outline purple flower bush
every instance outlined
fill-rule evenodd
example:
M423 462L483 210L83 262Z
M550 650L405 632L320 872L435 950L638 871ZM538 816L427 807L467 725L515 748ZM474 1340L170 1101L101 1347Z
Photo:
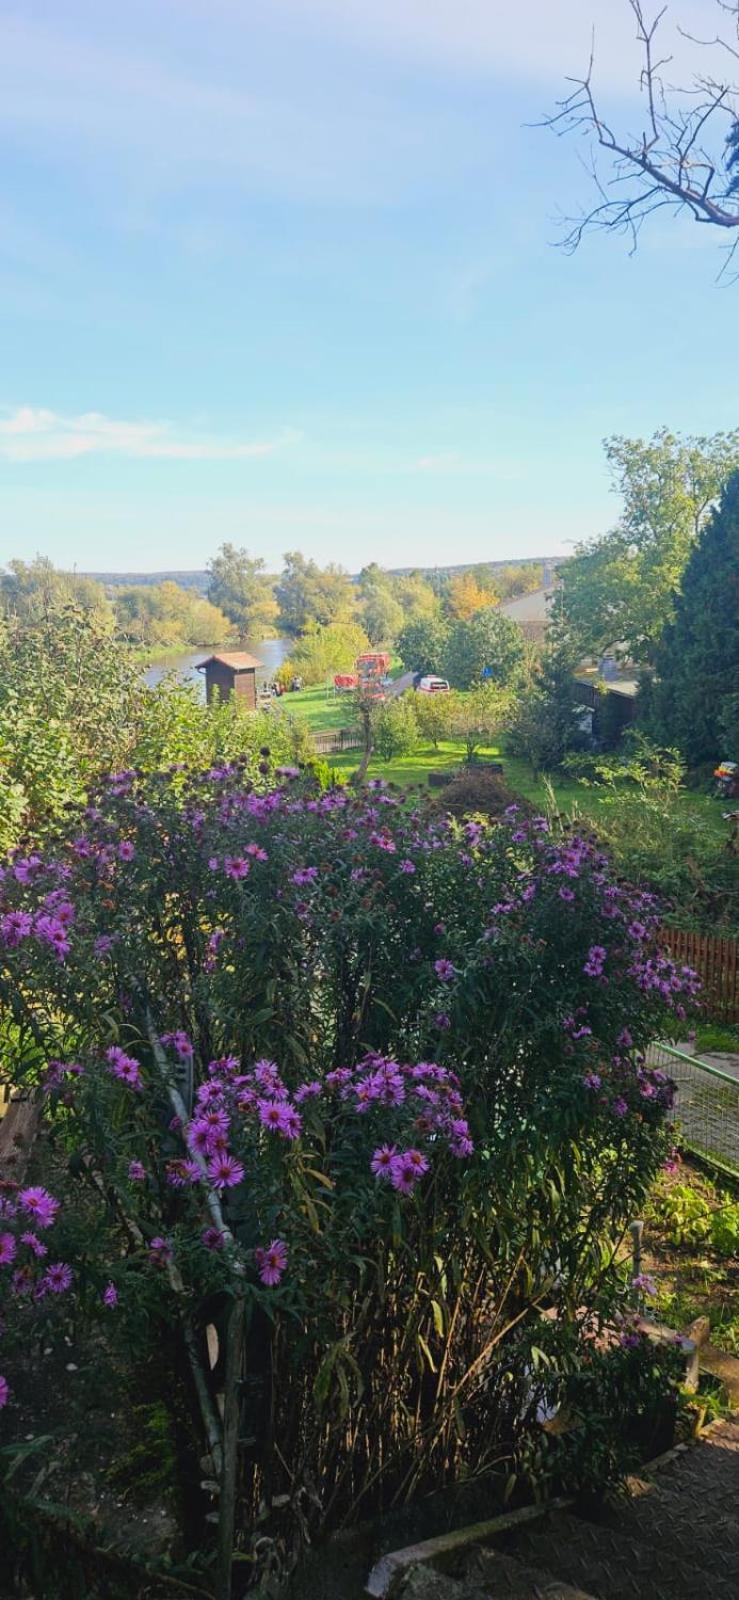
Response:
M322 1486L315 1521L325 1526L479 1467L525 1423L525 1346L552 1306L567 1320L579 1306L594 1307L613 1279L609 1262L665 1153L671 1083L645 1063L648 1042L679 1027L696 992L696 978L658 950L655 900L616 880L596 843L512 811L498 824L440 822L400 804L390 790L313 792L288 767L261 793L235 761L199 774L114 774L45 851L11 856L0 875L0 992L33 1015L35 1037L43 1039L45 1106L70 1157L102 1177L98 1305L125 1319L128 1281L197 1318L206 1295L242 1283L247 1307L247 1369L260 1426L256 1464L239 1513L246 1527L268 1480L272 1496L305 1482ZM10 1305L27 1292L14 1278L28 1271L32 1293L66 1294L75 1262L46 1264L19 1236L53 1226L56 1202L40 1189L11 1202L0 1284Z

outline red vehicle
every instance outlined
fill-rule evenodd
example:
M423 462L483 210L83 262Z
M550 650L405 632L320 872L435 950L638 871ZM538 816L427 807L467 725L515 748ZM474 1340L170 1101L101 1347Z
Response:
M373 678L382 677L388 672L391 661L390 655L385 652L367 652L357 656L355 663L355 669L362 678Z
M358 687L359 679L357 674L353 673L351 674L336 674L333 681L335 691L344 693L353 691Z

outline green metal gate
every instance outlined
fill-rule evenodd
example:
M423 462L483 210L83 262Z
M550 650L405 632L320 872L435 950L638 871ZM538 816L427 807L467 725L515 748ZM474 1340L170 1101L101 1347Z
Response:
M739 1066L735 1076L663 1042L658 1042L649 1048L647 1058L649 1065L663 1069L675 1083L677 1090L672 1116L676 1129L687 1148L734 1176L739 1176Z

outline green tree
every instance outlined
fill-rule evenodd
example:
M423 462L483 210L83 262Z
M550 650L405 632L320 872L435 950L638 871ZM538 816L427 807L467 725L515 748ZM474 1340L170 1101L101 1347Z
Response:
M508 564L492 572L492 587L502 601L529 594L542 587L544 580L544 569L540 562L521 562ZM485 588L481 571L476 573L479 583Z
M452 735L453 709L453 696L443 692L430 693L418 693L415 698L414 707L420 735L437 749L441 741L449 739Z
M283 570L275 587L275 596L279 609L279 625L283 631L299 636L314 622L325 627L335 622L350 620L354 602L354 589L348 574L340 567L331 564L322 570L313 560L307 560L299 550L285 553Z
M375 750L382 760L389 761L412 753L418 745L419 726L414 705L410 695L405 694L389 700L379 707L374 716L373 741Z
M597 655L619 645L636 663L652 663L661 634L674 615L675 600L690 552L732 471L739 467L739 431L707 437L677 437L663 428L648 441L614 437L605 442L606 455L624 506L617 526L607 534L582 545L561 568L564 607L582 653Z
M656 657L657 680L652 688L651 729L660 742L677 746L692 766L721 757L726 715L730 715L739 680L739 472L731 480L699 541L695 544L687 564L673 622L666 629Z
M359 583L361 621L370 640L373 645L393 644L403 626L404 616L403 606L397 597L390 575L382 570L375 562L360 572Z
M72 605L81 613L93 619L96 627L111 631L114 624L114 613L103 586L92 578L56 569L47 558L39 556L29 563L16 559L9 562L6 573L0 576L0 607L9 614L23 620L40 620L65 605Z
M83 801L89 781L100 772L126 762L134 737L140 673L130 654L96 618L71 605L50 606L44 616L8 617L0 630L0 845L8 848L21 828L39 831L61 816L69 803Z
M357 622L338 622L324 628L316 623L309 626L296 644L289 658L280 669L280 680L289 682L291 676L300 675L307 686L321 683L333 674L351 671L357 655L369 649L369 641L366 634Z
M467 621L460 620L452 626L443 654L443 666L446 676L453 687L465 690L482 681L484 674L499 687L507 687L519 669L524 655L524 643L521 631L517 624L493 607L482 609Z
M478 683L470 692L451 696L451 731L455 737L464 741L467 762L472 763L480 747L492 745L509 724L514 704L514 697L511 690L498 685Z
M170 579L158 585L132 585L118 589L115 596L116 616L118 631L126 639L142 645L194 645L221 644L232 634L232 624L222 611L191 589L187 590Z
M222 544L218 553L209 564L208 601L222 611L238 630L241 638L265 636L273 632L278 610L271 582L266 574L264 560L250 557L245 548L238 549L229 542Z
M406 623L397 639L397 649L406 670L424 675L441 673L449 631L448 624L437 614L430 612Z
M403 610L405 621L408 622L425 617L441 615L439 598L423 573L417 569L407 574L391 575L393 592Z
M583 706L577 702L574 689L574 676L578 663L578 653L560 621L560 626L555 615L546 645L534 669L532 680L523 694L516 709L510 732L511 751L524 755L536 770L554 771L560 768L566 756L585 747L588 738L583 729Z

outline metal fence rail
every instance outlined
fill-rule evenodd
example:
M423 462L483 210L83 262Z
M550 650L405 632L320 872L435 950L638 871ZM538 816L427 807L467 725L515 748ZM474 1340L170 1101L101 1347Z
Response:
M714 1166L739 1177L739 1072L735 1076L663 1042L656 1042L648 1051L648 1063L665 1071L678 1087L671 1117L677 1130L688 1149L710 1161Z

